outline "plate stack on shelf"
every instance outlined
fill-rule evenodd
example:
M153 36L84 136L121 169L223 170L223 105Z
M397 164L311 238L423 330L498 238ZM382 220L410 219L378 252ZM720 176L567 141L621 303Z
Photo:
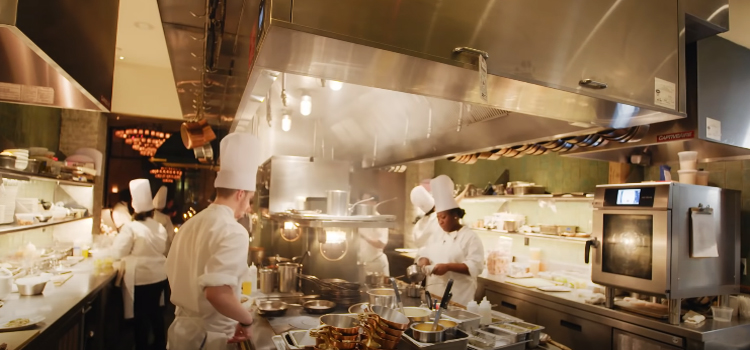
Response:
M9 153L16 157L16 161L15 168L18 170L24 170L28 167L29 157L29 150L25 149L9 149L4 151Z

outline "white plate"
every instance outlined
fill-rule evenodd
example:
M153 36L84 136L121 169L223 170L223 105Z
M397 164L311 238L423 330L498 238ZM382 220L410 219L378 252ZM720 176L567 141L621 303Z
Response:
M25 315L23 316L5 317L0 320L0 331L11 331L24 329L31 328L44 321L46 319L42 316L36 315ZM25 318L29 319L29 323L23 326L11 327L6 327L6 324L11 321L20 318Z

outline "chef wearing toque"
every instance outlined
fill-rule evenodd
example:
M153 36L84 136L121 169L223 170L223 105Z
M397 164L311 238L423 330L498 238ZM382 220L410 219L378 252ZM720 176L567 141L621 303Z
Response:
M417 260L418 266L424 266L428 275L426 285L427 291L434 295L442 295L449 279L453 279L455 284L452 290L454 295L452 301L464 305L474 299L477 286L477 276L482 272L484 265L484 249L481 241L475 232L460 223L466 212L459 207L453 196L454 187L453 180L442 174L431 181L430 186L434 200L438 223L443 232L431 236L426 248L420 251Z
M124 311L126 319L135 318L135 340L136 350L149 349L148 341L150 331L154 334L154 348L163 348L166 344L165 328L161 311L160 302L165 286L167 276L165 270L167 234L164 227L152 218L154 211L149 180L144 179L137 179L130 182L129 186L132 199L132 206L134 211L133 220L124 224L113 242L112 251L115 259L121 260L122 280L121 284L123 292Z
M245 215L254 195L257 169L260 164L259 143L258 138L246 133L231 133L220 142L221 168L215 180L216 200L207 208L186 222L175 237L167 262L167 274L172 292L171 301L176 306L175 319L168 331L169 350L215 350L236 349L236 344L227 344L249 339L253 315L240 304L240 279L248 272L247 257L249 246L248 231L236 221Z
M414 241L418 249L425 249L430 240L430 237L435 233L442 234L442 231L437 221L437 216L434 209L434 200L432 196L424 186L418 185L411 190L410 197L411 203L422 212L422 216L418 218L412 232Z
M161 186L157 193L153 199L153 205L155 209L154 214L154 219L161 224L166 230L168 238L167 241L167 254L169 251L175 234L174 227L170 217L162 212L165 207L167 202L167 198L168 190L166 186Z

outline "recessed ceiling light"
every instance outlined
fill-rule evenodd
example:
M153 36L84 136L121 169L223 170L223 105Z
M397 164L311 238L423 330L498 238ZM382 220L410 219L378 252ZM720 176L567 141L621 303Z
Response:
M124 60L125 57L123 56L119 56L120 61L121 60Z
M136 22L133 24L138 28L144 30L151 30L155 27L151 24L146 22L140 21Z

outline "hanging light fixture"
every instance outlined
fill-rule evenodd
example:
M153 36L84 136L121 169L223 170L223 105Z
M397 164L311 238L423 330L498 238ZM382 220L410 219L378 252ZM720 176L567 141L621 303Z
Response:
M292 121L289 115L288 114L284 114L281 123L281 127L284 132L286 132L290 131L292 123Z
M311 114L312 108L312 104L311 97L308 95L304 95L301 97L300 106L300 113L304 116L308 116Z
M157 150L165 141L171 137L171 133L165 133L160 131L145 129L134 129L116 130L114 136L123 139L124 143L131 146L133 150L137 151L144 156L154 156Z
M329 88L334 91L338 91L342 89L343 85L343 82L329 80L328 83Z

